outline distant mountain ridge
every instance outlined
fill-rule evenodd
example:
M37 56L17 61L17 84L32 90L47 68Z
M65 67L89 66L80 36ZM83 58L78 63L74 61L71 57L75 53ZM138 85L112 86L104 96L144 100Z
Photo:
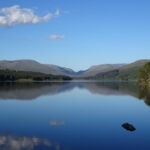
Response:
M11 61L7 60L1 60L0 63L0 70L4 70L8 69L9 70L24 71L41 72L41 73L57 75L65 75L75 77L86 77L95 76L97 77L103 75L101 74L105 74L109 75L107 73L111 74L112 72L116 71L115 73L115 75L118 70L120 74L124 74L124 72L129 72L134 70L138 70L139 67L143 66L146 62L150 61L150 60L139 60L133 63L127 64L104 64L93 66L86 70L76 72L73 70L69 68L59 66L51 64L42 64L34 60L26 59L23 60L15 60Z
M124 64L105 64L101 65L93 66L86 70L76 72L73 70L69 68L59 66L51 64L42 64L34 60L30 60L26 59L28 60L13 60L15 61L4 60L0 61L0 69L4 69L20 71L28 71L39 72L48 74L61 75L78 76L84 77L87 76L92 76L97 74L97 73L109 71L111 70L120 68Z

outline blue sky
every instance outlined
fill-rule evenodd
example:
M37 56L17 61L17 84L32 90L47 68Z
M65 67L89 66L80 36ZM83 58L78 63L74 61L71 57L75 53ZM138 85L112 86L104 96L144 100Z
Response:
M69 0L32 0L28 1L22 0L0 0L0 60L32 59L39 61L41 63L54 64L71 68L75 70L83 70L88 68L92 65L95 65L109 63L129 63L141 59L149 59L150 49L150 1L148 0L75 0L77 1Z

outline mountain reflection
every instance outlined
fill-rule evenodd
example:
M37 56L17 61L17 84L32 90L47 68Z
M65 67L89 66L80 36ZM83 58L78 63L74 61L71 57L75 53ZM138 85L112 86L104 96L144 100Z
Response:
M5 99L5 100L9 99L26 100L30 100L38 98L39 96L46 95L54 95L62 92L66 92L64 91L68 89L65 89L65 84L68 84L66 83L61 82L49 83L40 83L36 82L38 83L1 83L0 86L0 99Z
M53 82L55 83L50 82L48 83L1 83L0 86L0 99L5 100L9 99L26 100L32 100L44 95L54 95L65 92L73 90L74 88L85 89L94 94L111 95L129 95L133 96L137 98L139 97L139 89L136 83L132 82Z
M54 144L48 140L47 139L43 139L35 137L20 136L16 135L8 134L3 134L5 135L0 135L0 150L33 150L37 149L52 150L59 150L60 148L59 144Z

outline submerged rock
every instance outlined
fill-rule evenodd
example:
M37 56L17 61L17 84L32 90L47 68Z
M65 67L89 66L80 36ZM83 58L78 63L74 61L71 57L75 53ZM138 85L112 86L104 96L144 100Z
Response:
M127 130L130 131L135 131L136 129L133 125L128 123L124 123L123 125L122 123L122 127Z

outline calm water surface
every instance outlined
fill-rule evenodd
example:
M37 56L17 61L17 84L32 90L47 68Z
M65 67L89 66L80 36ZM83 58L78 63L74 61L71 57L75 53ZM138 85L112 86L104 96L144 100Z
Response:
M0 150L106 150L149 150L150 148L150 103L150 92L144 89L142 90L134 83L114 83L106 82L108 83L96 82L68 82L63 83L59 82L53 83L1 83L0 86ZM134 131L129 131L123 128L122 124L126 122L131 124L137 129Z

